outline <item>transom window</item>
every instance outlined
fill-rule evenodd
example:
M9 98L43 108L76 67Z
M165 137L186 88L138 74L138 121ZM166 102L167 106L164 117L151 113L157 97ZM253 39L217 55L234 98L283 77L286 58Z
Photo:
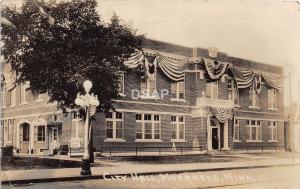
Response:
M172 139L175 140L184 140L185 138L185 120L184 116L171 116L171 120L172 134Z
M110 112L106 114L106 138L109 139L122 139L123 137L123 113L117 112Z
M136 114L136 139L142 139L149 140L160 139L161 135L161 128L160 115L154 114Z
M270 121L269 123L268 121L269 134L270 138L268 139L271 141L276 141L278 140L278 136L277 123L276 121Z
M268 108L272 110L272 109L275 110L277 109L277 93L275 89L268 89Z
M236 119L234 119L234 141L240 141L240 137L239 139L240 133L240 126L239 128L240 123L239 125L240 120Z
M183 81L179 81L181 82L172 82L171 85L171 99L176 100L184 100L185 96L185 85Z
M210 82L206 83L206 88L205 97L214 99L218 99L218 83L217 81L215 82Z
M262 139L262 134L261 121L257 120L247 120L248 136L248 141L261 141Z
M235 79L229 79L228 82L228 99L230 100L234 100L234 104L237 105L239 104L239 95L237 85L235 81L233 80Z
M37 136L37 141L45 141L45 126L38 126L37 129L38 129Z

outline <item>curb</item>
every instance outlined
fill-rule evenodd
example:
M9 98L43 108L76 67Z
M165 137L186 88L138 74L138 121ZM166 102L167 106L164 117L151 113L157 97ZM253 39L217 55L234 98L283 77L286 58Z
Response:
M265 168L275 167L294 166L300 166L300 162L296 164L288 164L270 165L250 166L234 167L214 168L194 169L183 170L165 171L142 172L138 173L133 173L141 176L165 174L175 174L184 173L203 172L216 171L235 170L244 169ZM10 180L0 182L4 185L26 184L38 183L49 182L53 182L72 181L87 180L104 179L104 175L91 175L87 176L74 176L68 177L48 178L30 179ZM105 174L106 178L108 178L116 176L130 176L133 174L129 173L126 173L122 174Z

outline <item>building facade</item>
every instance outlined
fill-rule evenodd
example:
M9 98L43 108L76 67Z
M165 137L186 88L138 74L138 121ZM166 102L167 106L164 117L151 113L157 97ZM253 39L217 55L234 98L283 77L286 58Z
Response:
M94 119L91 123L93 130L93 145L98 150L107 147L117 147L125 149L125 147L169 147L173 145L197 149L201 148L208 151L219 150L241 149L248 147L271 146L283 146L285 141L284 128L283 85L283 69L280 67L232 57L213 49L189 48L157 41L147 40L144 46L144 51L135 53L125 64L131 69L120 74L119 98L113 100L114 111L107 114L96 114ZM68 115L64 115L55 109L55 104L47 104L47 95L41 95L42 101L36 100L36 95L26 96L26 104L22 103L22 91L22 87L4 91L6 99L1 122L3 126L3 144L12 144L23 153L49 153L60 144L68 145L73 148L78 148L82 147L83 125L83 120L73 112ZM16 102L15 106L11 105L14 98ZM53 145L55 135L58 141Z

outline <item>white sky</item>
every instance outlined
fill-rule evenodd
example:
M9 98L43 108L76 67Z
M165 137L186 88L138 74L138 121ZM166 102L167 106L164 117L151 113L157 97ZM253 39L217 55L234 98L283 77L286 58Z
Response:
M293 1L259 1L199 0L148 0L144 1L132 0L98 0L99 12L106 21L115 13L127 24L144 34L149 38L182 45L190 47L216 47L221 51L233 56L270 64L279 65L284 67L286 79L285 86L285 96L288 97L288 73L291 72L292 78L293 99L299 99L297 93L297 82L300 78L300 3ZM285 98L286 104L289 98Z
M288 74L291 73L292 79L293 100L300 102L300 93L296 83L300 81L300 3L295 1L287 0L225 0L134 0L98 0L98 10L103 19L108 21L115 12L126 24L131 26L149 38L190 47L215 47L231 56L243 58L265 63L284 66L285 77L285 103L288 104ZM20 3L23 0L2 0L2 2L9 3L16 2Z

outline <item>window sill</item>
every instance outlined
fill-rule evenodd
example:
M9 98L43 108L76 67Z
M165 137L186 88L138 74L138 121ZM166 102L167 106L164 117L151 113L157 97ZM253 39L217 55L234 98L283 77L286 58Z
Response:
M163 140L159 139L136 139L135 142L163 142Z
M276 108L268 108L268 110L273 111L278 111L278 109Z
M249 106L250 109L261 109L259 107Z
M268 142L280 142L277 140L268 140Z
M122 139L105 139L104 142L126 142L126 140Z
M239 140L235 140L232 142L242 142Z
M186 100L185 99L181 99L171 98L171 101L178 102L186 102Z
M261 140L246 140L246 142L264 142Z
M186 140L182 139L171 139L170 142L188 142Z

